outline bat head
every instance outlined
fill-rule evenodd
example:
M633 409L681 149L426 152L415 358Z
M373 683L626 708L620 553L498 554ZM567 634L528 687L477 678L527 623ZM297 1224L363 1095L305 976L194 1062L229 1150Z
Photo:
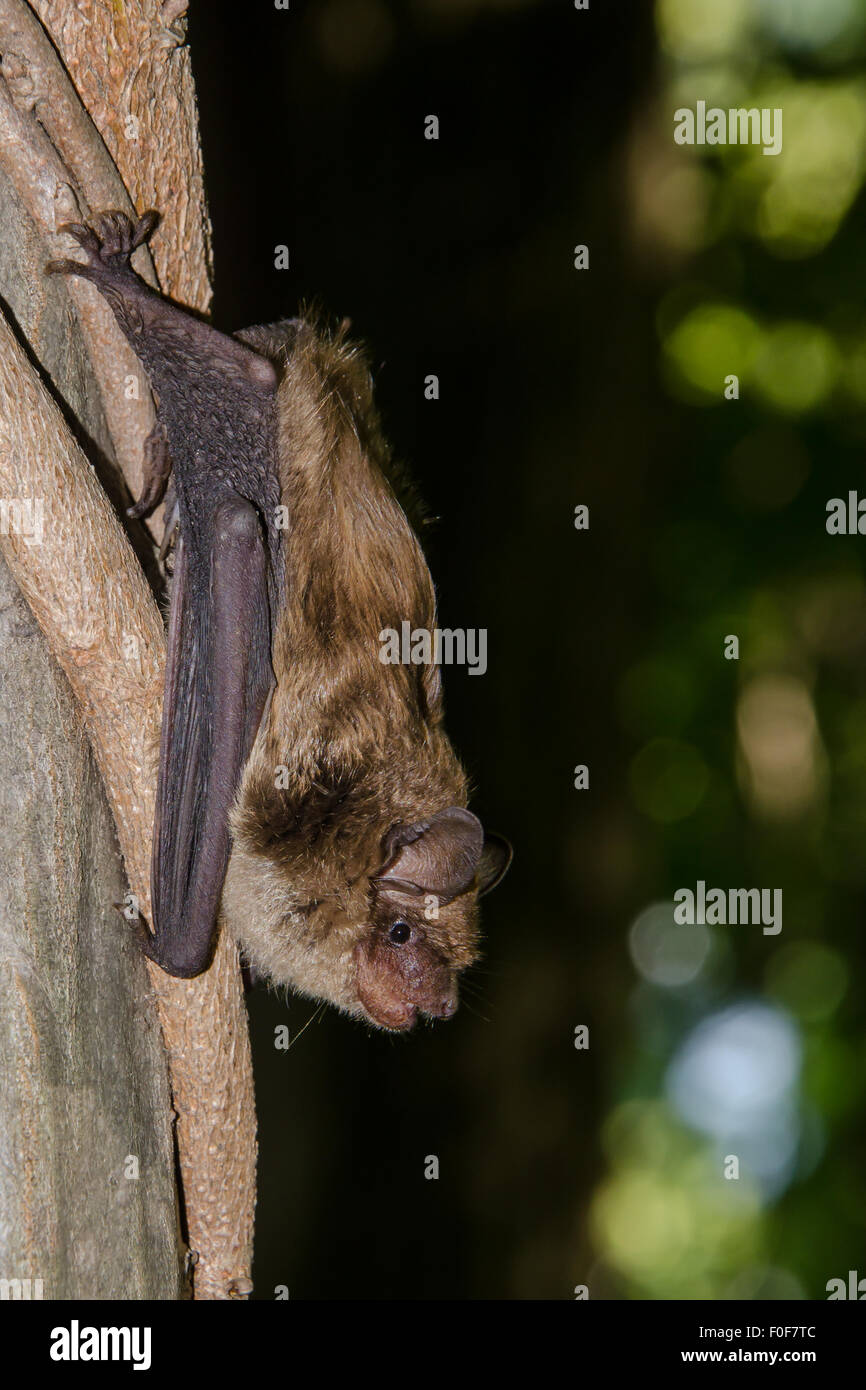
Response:
M388 1031L409 1031L420 1016L446 1020L457 1010L459 973L478 957L478 898L500 882L510 863L511 847L503 838L485 833L477 817L455 805L419 821L398 823L365 852L366 862L360 872L349 871L336 889L299 906L297 865L290 866L245 844L238 824L223 895L223 916L258 974L288 985Z
M479 820L464 808L450 807L425 820L393 827L384 841L385 863L370 879L370 925L354 950L358 1002L370 1020L383 1028L402 1031L411 1028L419 1013L432 1018L449 1019L458 1007L458 974L478 957L477 899L501 880L511 860L511 848L502 837L485 834Z

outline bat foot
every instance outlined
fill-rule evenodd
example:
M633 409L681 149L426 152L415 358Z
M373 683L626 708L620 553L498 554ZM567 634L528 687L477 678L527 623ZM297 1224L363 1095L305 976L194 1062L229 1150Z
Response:
M46 273L75 274L95 281L107 270L121 271L128 270L130 257L136 248L148 240L159 221L159 215L154 211L145 212L135 223L122 210L99 214L92 225L72 222L61 225L57 231L70 235L86 253L87 261L81 262L64 259L50 261L45 268Z
M150 433L144 443L143 473L144 477L143 489L139 500L131 507L127 509L127 515L131 518L138 519L149 515L164 497L172 465L165 433L161 426L157 425Z

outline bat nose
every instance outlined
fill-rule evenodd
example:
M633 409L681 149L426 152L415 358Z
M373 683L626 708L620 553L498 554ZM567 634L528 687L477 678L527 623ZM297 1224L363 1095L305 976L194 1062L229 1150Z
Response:
M444 1019L449 1019L456 1013L458 1006L458 999L456 991L444 998L441 1002L437 1012L437 1016Z

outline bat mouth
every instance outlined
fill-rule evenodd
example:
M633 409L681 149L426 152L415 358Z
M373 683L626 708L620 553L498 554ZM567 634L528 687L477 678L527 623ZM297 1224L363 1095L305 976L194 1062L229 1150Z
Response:
M389 1031L402 1033L411 1031L417 1021L419 1010L417 1006L408 1002L388 1008L372 1007L368 1002L362 1005L366 1014L370 1020L378 1026Z
M406 1006L404 1019L400 1022L391 1026L393 1031L408 1033L413 1030L417 1021L419 1014L418 1008L412 1004Z
M373 1009L367 1004L363 1005L366 1015L378 1026L392 1032L409 1033L415 1026L420 1016L432 1022L449 1020L456 1013L458 1005L456 996L450 996L434 1009L423 1008L408 1001L389 1009Z

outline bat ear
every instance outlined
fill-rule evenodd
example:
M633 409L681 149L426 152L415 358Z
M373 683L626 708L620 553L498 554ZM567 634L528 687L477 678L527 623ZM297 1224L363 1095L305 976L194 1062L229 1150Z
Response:
M477 874L477 885L479 898L489 892L499 884L510 866L513 856L513 849L509 841L504 837L495 833L486 833Z
M449 807L426 820L412 824L400 824L391 830L385 840L385 865L374 880L383 887L415 894L434 894L446 902L466 891L475 879L484 848L484 833L480 822L470 811L457 807Z

